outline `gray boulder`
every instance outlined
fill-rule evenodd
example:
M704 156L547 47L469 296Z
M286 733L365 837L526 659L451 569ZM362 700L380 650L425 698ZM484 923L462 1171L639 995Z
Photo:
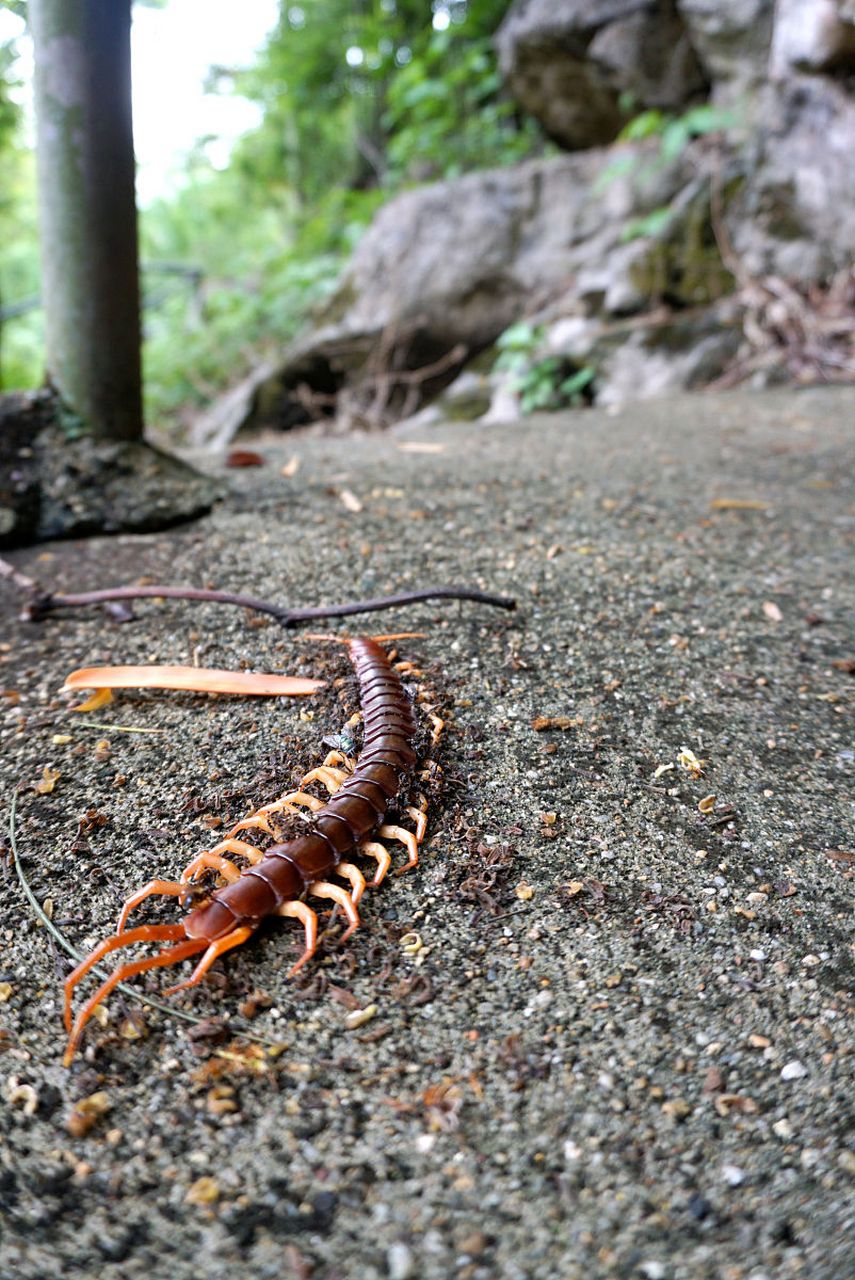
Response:
M496 44L502 74L515 100L541 123L549 136L570 151L610 142L629 117L645 107L678 108L707 91L707 81L675 4L653 0L516 0L497 33Z

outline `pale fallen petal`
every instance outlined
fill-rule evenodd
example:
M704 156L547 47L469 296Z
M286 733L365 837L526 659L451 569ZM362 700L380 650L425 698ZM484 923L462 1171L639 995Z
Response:
M339 492L339 496L341 501L348 511L354 514L360 513L363 509L363 504L350 489L342 488Z
M438 454L445 451L447 446L443 443L439 442L431 442L409 441L396 444L398 451L415 454Z
M84 667L69 674L65 683L65 689L92 688L107 691L112 688L154 688L238 694L254 696L303 696L313 694L326 683L321 680L264 673L242 672L181 666L129 666ZM92 709L90 700L77 710Z

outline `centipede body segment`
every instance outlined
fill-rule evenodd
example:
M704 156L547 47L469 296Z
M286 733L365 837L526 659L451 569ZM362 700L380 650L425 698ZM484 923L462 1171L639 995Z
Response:
M388 811L412 775L417 762L415 713L400 676L418 674L410 663L393 664L383 647L373 639L355 638L347 642L349 657L358 680L363 732L362 750L355 762L336 750L301 780L300 789L265 806L236 824L220 843L191 860L178 882L156 878L125 900L116 933L98 945L71 973L65 982L65 1021L69 1036L64 1062L70 1064L92 1012L120 982L146 970L169 966L193 956L201 956L189 979L170 988L168 994L197 984L219 957L248 939L266 917L295 918L304 928L305 947L289 976L307 963L317 948L318 918L305 899L310 896L331 901L342 911L348 923L345 938L359 925L358 904L368 882L353 858L358 854L374 859L377 868L370 885L380 885L391 865L391 855L381 840L403 843L408 856L400 871L416 866L426 825L425 807L407 806L405 811L414 822L415 832L386 821ZM176 924L127 927L130 913L151 896L189 897L195 880L207 870L216 870L226 883ZM72 1018L72 998L76 987L96 964L114 951L146 941L169 944L152 956L121 964ZM242 836L255 830L277 838L276 815L298 813L308 817L305 832L261 851ZM326 802L301 789L316 781L329 793ZM436 742L443 722L430 712ZM242 869L227 855L245 859ZM329 878L332 874L344 880L348 887Z

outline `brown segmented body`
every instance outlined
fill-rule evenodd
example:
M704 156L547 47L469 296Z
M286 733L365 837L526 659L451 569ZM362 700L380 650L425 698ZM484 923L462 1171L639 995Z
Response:
M374 640L354 637L346 645L358 680L363 724L363 745L353 772L340 783L325 805L300 791L261 810L238 825L220 845L195 859L179 882L154 880L126 901L116 934L99 944L66 980L65 1020L70 1036L64 1062L70 1063L91 1013L118 983L144 970L170 965L205 951L189 980L170 989L174 991L197 984L220 954L245 941L265 918L275 915L296 916L306 928L306 948L292 973L310 958L316 947L316 916L304 903L307 893L332 899L345 910L352 931L358 923L356 904L366 881L348 859L362 846L378 857L377 885L386 873L389 858L382 847L368 843L377 832L405 842L410 851L409 867L418 862L417 843L424 831L424 815L408 809L420 822L419 836L383 824L386 812L411 774L417 759L414 743L417 726L410 700L384 649ZM145 925L126 930L127 915L143 900L155 894L183 897L188 893L189 881L200 869L214 867L232 880L174 925ZM108 953L136 942L177 943L145 959L121 965L83 1006L72 1029L71 998L77 983ZM295 813L291 801L318 807L305 834L271 846L263 853L234 837L238 831L254 828L270 831L267 814L284 810ZM239 852L253 863L239 872L219 851ZM353 896L322 878L335 872L350 880ZM325 765L314 774L336 773Z
M321 879L355 852L381 825L387 809L417 758L412 743L417 725L407 694L381 646L372 640L356 639L349 642L349 653L359 682L364 731L363 746L355 771L315 817L312 831L284 843L272 846L257 865L245 869L238 881L221 889L210 903L192 912L183 922L187 937L213 943L242 925L256 928L262 919L274 914L287 901L303 897L311 882Z

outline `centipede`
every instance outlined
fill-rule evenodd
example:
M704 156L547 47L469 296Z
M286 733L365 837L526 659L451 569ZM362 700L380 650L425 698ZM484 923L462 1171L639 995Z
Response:
M392 856L384 841L401 843L408 855L398 872L415 869L427 827L427 799L419 793L406 803L420 761L417 749L418 719L403 679L423 674L410 662L396 662L378 638L358 637L344 641L358 686L359 708L352 721L362 723L361 749L355 758L336 748L302 778L297 789L251 813L233 826L219 843L194 857L176 880L153 879L124 900L115 933L100 942L67 977L64 987L64 1018L68 1039L63 1062L70 1066L94 1012L119 984L145 972L200 956L190 976L162 993L168 996L198 985L219 958L248 941L267 918L280 917L296 920L304 929L304 949L287 976L295 975L313 958L319 946L319 915L306 899L330 900L347 920L342 942L360 926L359 902L367 887L379 886L391 868ZM73 1015L76 988L99 963L114 952L150 943L160 944L156 953L121 963ZM176 923L129 926L130 914L152 897L175 897L190 910ZM253 832L279 839L278 815L296 815L304 820L298 833L263 850L245 837ZM217 872L222 883L198 902L199 881L210 872ZM444 721L425 700L433 744L439 740ZM370 882L354 860L358 854L376 862ZM392 809L412 820L413 831L389 819ZM327 793L324 799L304 789L314 782Z

